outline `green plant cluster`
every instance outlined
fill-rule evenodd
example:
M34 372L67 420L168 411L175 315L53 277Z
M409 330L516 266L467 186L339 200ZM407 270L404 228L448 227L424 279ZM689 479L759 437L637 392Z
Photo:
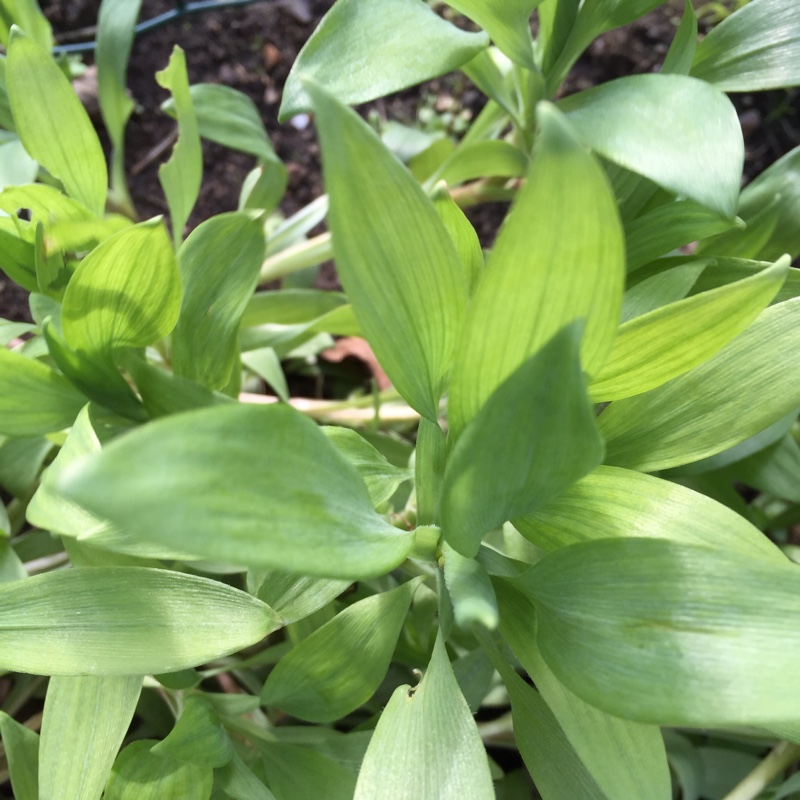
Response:
M9 501L0 507L0 665L11 687L0 714L5 769L17 800L217 800L524 800L625 800L791 798L800 784L784 772L800 758L800 572L789 532L800 519L800 280L789 262L800 253L800 147L740 191L744 147L737 115L727 93L800 85L800 5L794 0L752 0L700 40L690 2L659 74L633 75L557 100L563 79L594 38L651 11L660 0L448 0L478 31L460 30L420 0L337 0L297 59L285 89L281 118L313 113L321 144L326 195L287 220L276 211L287 180L253 103L224 85L191 85L180 48L158 76L180 136L160 172L172 234L162 218L138 221L125 184L123 133L134 106L124 82L140 2L103 0L98 21L99 92L103 117L114 151L109 170L95 128L52 55L52 33L34 0L0 0L0 177L0 269L30 294L33 325L0 321L0 482ZM489 99L459 142L441 137L404 151L407 167L350 107L455 70L463 71ZM394 388L339 403L306 403L290 396L282 363L316 353L341 335L366 337ZM256 157L236 212L214 215L183 237L201 185L203 137ZM512 203L492 249L484 253L462 207L499 198ZM345 292L259 285L310 269L333 255ZM244 391L256 376L276 391L273 404ZM23 716L46 688L42 718ZM758 500L746 505L734 484L755 488ZM323 218L330 232L307 238Z

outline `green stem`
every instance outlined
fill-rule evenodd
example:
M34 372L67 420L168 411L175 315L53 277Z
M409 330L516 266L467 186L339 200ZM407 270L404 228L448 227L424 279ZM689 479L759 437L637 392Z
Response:
M334 257L330 231L309 239L300 241L269 257L263 263L259 278L259 284L264 284L309 267L315 266Z
M783 741L776 745L773 749L759 764L755 769L751 772L730 792L722 800L755 800L772 782L778 776L792 764L800 758L800 745Z

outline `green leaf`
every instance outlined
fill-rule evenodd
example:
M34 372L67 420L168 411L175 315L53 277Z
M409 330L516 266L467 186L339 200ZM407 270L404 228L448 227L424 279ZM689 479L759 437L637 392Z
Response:
M485 266L483 251L475 229L462 210L452 198L448 191L437 188L433 195L434 204L445 225L454 243L467 277L468 285L471 290Z
M233 743L220 722L218 715L211 705L200 696L192 695L187 698L180 716L172 729L165 739L152 747L151 753L201 767L205 766L215 768L221 767L229 763L235 755Z
M44 51L49 52L53 44L53 39L51 25L41 10L37 0L0 0L0 35L3 45L8 46L12 23L17 25L24 31L31 36Z
M197 120L191 97L184 51L176 45L173 50L167 67L156 74L156 79L160 86L170 91L175 103L179 134L170 161L159 166L159 180L165 193L169 205L174 242L177 249L182 239L184 228L198 197L202 178L202 152Z
M475 291L455 365L449 400L450 428L457 437L498 386L568 323L584 316L587 320L581 355L583 370L592 375L601 366L611 348L618 323L624 276L624 244L615 201L601 167L575 139L566 121L554 107L542 103L538 108L540 131L526 185L520 190L510 215L502 228Z
M161 419L111 443L98 457L73 465L58 484L66 496L141 540L159 543L204 558L318 576L349 578L382 574L400 564L411 550L412 536L391 526L373 511L369 496L357 471L335 450L315 424L288 406L249 406L230 404Z
M485 33L467 33L444 21L418 0L384 0L378 5L357 0L339 0L325 16L296 59L286 83L278 121L284 121L302 111L310 111L311 99L302 81L312 78L344 103L355 104L371 100L452 71L468 61L489 44ZM347 53L347 60L342 60L341 53Z
M224 85L207 83L201 83L190 86L190 94L196 115L198 130L201 137L217 143L229 148L250 154L265 162L273 162L280 164L270 142L257 106L246 94ZM175 99L170 99L163 104L162 109L175 119L176 115Z
M39 736L31 729L17 722L5 712L0 711L0 733L7 763L15 800L39 800L38 783L38 770Z
M14 221L10 219L0 219L0 268L13 282L30 292L38 292L38 283L35 270L35 253L33 244L19 237Z
M351 584L351 581L297 576L272 570L258 571L258 586L254 594L273 609L286 625L304 618L327 605L346 591Z
M599 427L607 443L606 463L649 472L691 462L722 451L761 431L800 405L800 351L794 350L794 340L800 348L799 298L767 308L746 331L739 335L712 358L694 369L649 392L612 403L599 417ZM779 357L776 342L780 342Z
M322 431L337 449L356 469L364 481L370 496L373 506L377 508L390 499L400 484L414 476L410 470L397 467L391 464L377 449L354 430L337 426L323 426Z
M456 623L464 630L470 631L473 625L478 624L489 630L495 629L499 622L499 613L490 578L482 565L472 558L466 558L451 548L444 547L444 577L452 605Z
M661 385L706 361L748 327L776 295L789 270L789 261L788 256L752 277L678 301L637 317L621 326L608 361L588 389L594 401L615 400L644 392Z
M800 503L800 446L792 434L788 433L778 442L751 456L735 464L728 472L739 482L746 484L770 495Z
M45 700L39 751L39 784L41 796L58 800L97 800L101 797L119 749L130 725L142 689L142 675L113 677L80 676L72 677L54 677L50 679Z
M88 115L64 74L47 52L31 38L18 29L13 29L6 65L6 78L16 130L28 153L64 185L66 191L98 216L103 213L107 188L107 169L102 147Z
M424 416L435 421L439 398L458 336L467 300L467 279L454 245L434 206L410 174L388 152L359 116L316 87L310 88L321 138L325 184L330 196L329 225L333 235L335 259L339 273L360 325L385 370L406 401ZM388 20L390 16L383 3L380 12Z
M659 724L697 727L760 724L796 720L800 712L800 699L794 689L797 658L800 654L800 637L795 622L800 609L800 573L792 564L767 564L736 553L661 540L617 539L577 545L552 553L513 583L536 603L538 620L537 639L546 662L564 684L583 699L617 716Z
M660 71L663 74L672 74L689 75L697 44L698 32L697 17L691 0L686 0L682 18Z
M71 384L60 375L42 363L0 347L0 434L17 437L39 436L69 427L86 401L85 397L75 390Z
M671 259L665 259L661 263L664 269L646 277L640 273L641 280L627 289L624 295L620 323L625 323L637 317L683 299L689 294L706 268L715 262L710 259L689 260L684 263L682 258L677 264Z
M264 761L265 771L268 783L277 800L297 800L308 798L325 798L325 800L352 800L355 783L355 778L351 772L330 758L308 747L272 742L259 742L258 746Z
M713 237L699 244L697 254L742 257L773 261L788 253L793 259L800 255L800 233L796 224L797 216L800 212L800 147L796 147L755 178L742 192L739 205L738 214L746 223L746 230L735 230Z
M216 775L219 779L220 784L228 796L236 800L275 800L274 796L246 765L238 755L234 755L233 759L228 765L217 771Z
M521 177L526 174L529 164L528 156L524 151L508 142L501 140L492 140L477 142L460 146L435 174L435 179L441 179L452 185L479 178L491 176L508 177Z
M256 643L280 624L273 611L257 599L213 580L162 570L132 567L95 567L52 572L0 586L0 663L3 669L47 675L124 675L169 672L200 664Z
M178 317L181 289L177 263L161 220L153 220L126 229L106 240L81 261L65 292L62 310L62 322L65 338L72 348L90 354L104 354L123 347L143 347L165 336L172 330Z
M249 300L241 322L242 328L265 324L297 325L311 322L338 308L347 304L347 297L342 293L308 289L283 289L279 291L265 291L254 294Z
M239 210L254 209L270 212L274 210L283 196L288 182L288 173L282 162L277 160L261 163L251 171L242 183L238 206Z
M512 60L531 70L535 69L533 54L533 45L530 34L530 17L536 7L540 4L541 0L511 0L499 5L483 0L447 0L449 5L470 18L486 31L501 51Z
M603 798L621 798L634 797L650 800L665 800L671 797L671 781L663 742L659 728L614 717L587 703L564 686L553 673L542 658L530 629L537 613L529 600L513 589L504 581L499 581L497 588L502 611L502 633L545 701L547 710L544 716L551 716L560 730L554 735L567 741L561 743L562 757L579 759L578 774L585 769L596 783ZM516 690L508 680L507 669L501 672L511 695L516 735L525 735L526 724L533 724L529 735L533 740L537 728L544 720L537 723L518 712L519 695L532 691L515 675ZM534 740L529 745L539 751L547 747L543 742ZM547 765L539 764L539 770L546 771Z
M513 517L527 513L551 499L600 463L603 456L603 444L596 427L594 411L587 395L579 358L580 330L577 323L556 334L537 354L530 358L502 383L467 427L449 455L443 484L441 516L443 533L449 544L466 557L474 556L484 535Z
M413 595L421 579L414 579L392 590L374 595L351 605L304 639L278 662L265 684L261 696L263 704L277 707L291 715L311 722L331 722L345 716L365 703L374 693L385 676Z
M726 92L758 91L800 85L800 7L792 0L753 0L713 28L698 44L692 67L692 74Z
M730 550L751 558L784 562L786 558L765 535L738 514L709 498L675 483L630 470L601 466L534 513L514 520L515 527L535 545L548 552L579 543L598 539L640 537L669 539L675 542Z
M649 179L665 189L693 200L730 219L735 217L744 157L744 146L738 117L730 100L721 92L702 81L681 75L648 74L624 77L587 90L560 101L559 105L584 143L609 160ZM664 119L670 119L668 127L662 124Z
M240 320L256 287L265 247L262 222L248 214L235 213L217 215L198 226L189 236L178 252L178 258L183 286L183 297L180 314L172 339L173 370L176 374L216 390L224 388L230 380L233 371L240 369L238 338Z
M126 74L135 33L135 27L141 6L141 0L102 0L98 14L95 59L97 65L98 97L103 120L112 145L112 189L123 194L123 201L128 201L125 176L124 143L125 128L135 105L126 90Z
M414 800L434 794L439 800L492 800L494 793L485 750L471 713L456 681L441 634L439 633L427 672L416 688L405 685L396 689L381 716L370 743L359 774L354 800Z
M213 769L182 763L169 758L153 754L150 749L157 741L144 739L131 743L121 752L114 765L103 800L166 800L171 797L183 800L211 800L213 780Z

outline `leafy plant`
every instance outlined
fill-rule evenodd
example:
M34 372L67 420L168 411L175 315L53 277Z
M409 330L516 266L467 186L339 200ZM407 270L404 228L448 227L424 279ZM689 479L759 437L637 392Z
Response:
M100 99L114 151L110 181L97 134L48 50L51 36L34 3L2 3L6 47L0 113L13 153L26 152L28 172L0 192L0 257L5 274L30 292L34 325L3 322L0 356L0 480L9 502L0 508L0 664L14 682L0 718L8 774L17 798L476 798L599 798L790 797L798 782L781 776L800 756L798 549L787 538L799 518L800 282L789 261L800 254L800 148L739 191L744 149L730 93L800 84L800 8L791 0L753 0L700 41L690 3L660 74L630 76L560 99L557 89L591 40L659 6L658 0L450 2L483 30L461 31L418 0L338 0L297 59L284 94L282 117L313 111L320 137L327 195L286 221L275 210L287 177L248 98L223 87L191 84L179 48L159 76L180 136L160 175L169 206L172 240L162 220L137 221L120 166L129 102L123 78L136 12L106 0L101 8ZM433 143L406 168L347 104L364 102L459 67L489 99L458 144ZM364 335L394 388L338 403L305 404L290 397L280 362L324 349L334 335ZM183 238L200 186L202 136L256 156L238 211L214 216ZM345 293L292 288L257 292L260 283L313 267L333 254ZM502 197L513 202L488 254L460 207ZM268 405L241 391L257 375L283 400ZM14 720L45 687L42 719ZM757 490L749 506L733 488L738 483ZM306 238L325 217L330 233Z

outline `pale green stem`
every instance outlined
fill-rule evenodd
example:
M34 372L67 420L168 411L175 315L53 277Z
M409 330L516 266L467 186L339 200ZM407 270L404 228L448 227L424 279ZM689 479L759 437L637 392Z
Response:
M730 792L722 800L755 800L773 781L777 777L793 763L800 758L800 745L788 743L784 741L775 746L771 752Z
M326 232L310 239L303 240L267 258L263 263L259 277L259 284L264 284L309 267L315 266L334 257L330 232Z

